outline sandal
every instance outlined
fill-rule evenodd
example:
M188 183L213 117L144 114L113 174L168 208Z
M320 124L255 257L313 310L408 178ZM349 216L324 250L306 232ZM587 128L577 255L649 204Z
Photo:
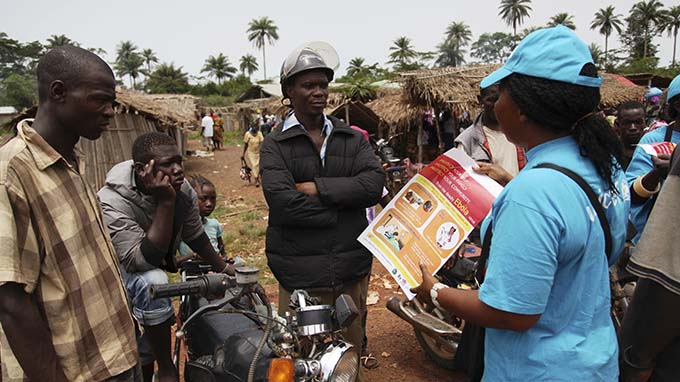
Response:
M363 355L360 357L360 361L363 367L370 370L379 367L379 362L376 357L373 356L371 352L367 354Z

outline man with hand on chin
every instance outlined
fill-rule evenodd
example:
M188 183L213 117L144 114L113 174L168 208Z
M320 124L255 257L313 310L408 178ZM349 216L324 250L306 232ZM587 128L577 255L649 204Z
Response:
M177 381L177 371L172 363L170 351L171 346L170 328L174 321L174 311L169 298L151 300L148 291L150 285L168 283L168 277L164 271L176 272L174 257L180 241L184 241L197 254L212 265L214 271L233 273L233 269L216 253L203 229L196 193L184 177L181 154L173 138L164 133L152 132L138 137L133 144L132 151L133 159L117 164L107 174L106 184L98 193L110 235L117 253L126 287L133 306L133 313L145 329L144 335L138 339L139 352L145 381L152 381L154 359L158 364L158 375L161 382Z

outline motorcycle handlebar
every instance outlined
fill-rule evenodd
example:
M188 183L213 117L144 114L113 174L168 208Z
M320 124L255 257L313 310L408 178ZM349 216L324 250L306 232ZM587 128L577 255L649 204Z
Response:
M151 285L149 290L151 298L154 299L178 296L187 295L200 295L204 296L213 295L224 295L228 285L228 276L223 274L210 274L192 280L178 283L161 284Z

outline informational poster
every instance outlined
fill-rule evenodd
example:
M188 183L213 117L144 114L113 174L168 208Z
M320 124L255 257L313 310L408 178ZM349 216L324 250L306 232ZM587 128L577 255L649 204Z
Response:
M659 143L647 144L639 144L640 147L647 153L651 155L656 156L663 154L671 155L676 145L670 142L657 142Z
M415 296L409 289L420 284L422 278L419 263L424 262L432 274L436 273L457 250L470 233L487 215L491 209L493 201L502 190L501 186L487 176L474 173L472 167L477 164L461 150L452 149L431 163L405 185L359 237L359 241L383 264L410 300Z

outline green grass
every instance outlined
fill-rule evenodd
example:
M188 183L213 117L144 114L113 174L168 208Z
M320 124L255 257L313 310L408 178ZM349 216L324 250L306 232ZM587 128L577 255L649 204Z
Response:
M256 210L255 211L251 211L243 213L241 216L241 221L246 222L258 220L262 218L260 212Z
M225 131L223 135L223 141L224 145L231 145L233 146L238 145L242 145L243 143L243 133L240 131L233 130L231 131Z

